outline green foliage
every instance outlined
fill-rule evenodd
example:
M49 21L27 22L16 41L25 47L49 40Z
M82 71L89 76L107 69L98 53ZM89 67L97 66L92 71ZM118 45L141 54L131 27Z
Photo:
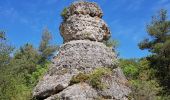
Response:
M11 46L6 43L6 39L4 36L6 35L2 35L5 39L0 38L0 82L0 100L30 100L32 97L32 90L38 81L47 70L50 63L46 58L51 55L52 51L43 53L45 52L43 51L49 51L45 48L49 48L53 47L49 44L48 40L49 42L50 37L46 37L49 35L43 37L43 41L46 41L44 47L45 45L44 49L42 44L42 52L38 51L37 49L33 47L33 45L27 43L14 53L12 57L10 55L13 50L12 46ZM41 59L43 58L44 60ZM45 54L45 58L44 56Z
M124 73L127 77L128 78L133 79L137 79L137 78L139 74L139 67L137 66L139 66L137 62L139 60L135 59L126 60L124 59L120 59L120 65L122 68Z
M0 33L2 37L2 39L0 36L0 68L5 66L9 64L10 59L10 55L12 52L14 48L10 45L8 44L5 38L7 38L5 36L5 32L0 32Z
M72 85L78 83L87 81L89 78L89 76L88 75L83 73L79 73L78 75L72 77L72 79L70 81L70 85Z
M120 60L120 65L122 69L130 83L132 88L132 92L130 96L128 97L130 98L134 98L136 100L156 100L160 97L158 95L162 88L159 86L158 82L154 79L154 75L155 71L151 68L149 66L149 61L148 61L144 58L142 59L131 59L127 60L123 59Z
M50 42L52 40L52 36L48 29L47 28L43 30L43 32L41 42L39 47L39 51L41 54L41 59L42 61L40 62L44 62L45 59L49 59L47 58L50 57L53 53L54 51L58 50L58 46L54 45L51 45Z
M35 71L37 63L38 63L40 57L38 53L35 48L31 45L29 44L25 44L24 46L20 48L21 49L17 51L14 55L14 57L11 62L11 66L13 66L13 71L14 69L16 74L22 74L27 80L27 75L30 74L31 74Z
M67 12L67 8L64 8L62 12L61 11L61 16L64 20L65 19Z
M102 89L106 87L105 86L102 82L101 79L102 81L102 77L109 75L112 73L111 69L107 68L100 67L102 68L97 68L90 73L88 74L80 73L77 75L72 77L71 81L70 82L71 85L74 84L81 82L87 82L94 88L102 90Z
M6 40L4 39L6 39L5 34L5 32L4 31L0 31L0 39Z
M134 98L136 100L157 100L158 98L157 94L158 94L161 89L159 86L159 84L154 80L145 81L143 80L131 80L130 82L132 86L132 91L131 95L133 99Z
M96 68L89 76L89 82L92 86L93 88L100 89L101 90L105 88L105 84L103 84L101 80L103 76L106 76L111 74L112 73L111 69L107 68L101 68L103 67L99 68Z
M155 71L155 77L159 80L160 84L161 85L162 85L165 92L165 93L170 94L170 72L169 74L170 70L170 36L169 32L170 26L170 21L168 20L167 11L163 9L161 9L158 15L153 17L151 22L148 26L147 24L147 30L148 34L152 37L149 39L144 39L139 45L140 49L145 49L149 50L152 54L151 55L147 57L147 59L150 63L150 67L154 69Z
M18 75L14 74L14 71L16 70L11 70L11 66L6 66L6 67L0 70L0 100L26 100L30 99L31 95L31 89L25 85L25 81L26 82L23 76L22 78L22 75Z
M38 65L37 64L36 69L32 74L28 74L29 81L30 85L28 85L34 87L38 81L44 74L45 73L47 72L48 67L50 63L48 62L47 62L43 65Z

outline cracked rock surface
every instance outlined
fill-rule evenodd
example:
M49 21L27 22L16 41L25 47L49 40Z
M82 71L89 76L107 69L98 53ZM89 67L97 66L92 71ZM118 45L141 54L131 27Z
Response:
M56 99L63 100L96 100L98 96L98 95L95 89L92 88L92 87L85 83L78 83L80 84L75 84L66 88L66 89L61 92L46 99L44 100L58 100Z
M71 6L66 9L66 11L63 15L64 19L60 27L60 31L62 36L64 40L64 44L60 48L56 56L52 58L52 63L49 67L49 69L42 79L41 78L33 91L33 97L39 100L128 100L128 96L131 91L128 82L125 77L122 71L118 65L118 61L116 53L112 51L112 48L107 47L102 41L108 40L110 36L110 32L108 27L105 22L101 19L103 14L100 8L96 3L93 3L81 1L82 2L77 2L72 4ZM99 83L104 84L105 88L101 89L96 88L86 80L86 81L75 83L71 83L72 78L82 73L90 76L93 71L98 68L106 68L110 69L111 73L107 75L101 76Z

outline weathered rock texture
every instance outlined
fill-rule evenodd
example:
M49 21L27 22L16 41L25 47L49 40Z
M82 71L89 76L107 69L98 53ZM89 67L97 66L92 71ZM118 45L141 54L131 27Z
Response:
M90 15L92 17L96 16L100 18L102 18L103 14L102 10L100 8L96 3L86 2L78 2L74 3L71 5L66 9L65 8L65 13L63 17L65 18L63 19L66 19L73 15L77 14Z
M69 17L66 21L62 23L60 27L61 33L64 38L64 41L67 42L73 40L82 40L86 39L86 40L88 39L94 41L100 41L107 40L110 36L110 32L105 22L101 19L97 17L92 17L89 15L84 15L81 14L77 15L73 15Z
M60 30L65 42L60 48L57 55L53 58L52 63L48 71L45 75L39 82L33 91L33 95L36 99L41 100L98 100L102 99L115 100L128 100L128 96L130 92L131 92L126 79L121 70L118 66L118 62L115 53L109 48L104 44L99 41L107 40L110 36L110 32L105 22L101 19L102 15L102 11L100 9L95 3L83 2L77 2L79 3L74 3L69 7L67 9L65 17L64 15L64 20L60 27ZM83 82L72 84L70 83L72 78L80 73L88 74L92 72L98 68L107 68L111 69L112 74L101 77L101 83L106 85L108 88L100 89L94 88L91 84L87 82Z
M67 42L73 40L86 40L88 39L92 41L101 41L109 39L110 35L110 31L106 23L101 19L102 15L102 12L100 8L94 3L82 2L78 2L80 3L75 3L73 4L69 7L63 11L63 16L65 20L62 23L60 27L61 35L63 36L64 40L64 42Z

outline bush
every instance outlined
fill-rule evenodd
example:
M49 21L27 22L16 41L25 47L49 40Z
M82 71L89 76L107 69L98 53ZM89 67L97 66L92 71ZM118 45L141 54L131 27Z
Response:
M103 76L106 76L111 74L113 72L108 68L98 68L94 70L89 76L89 80L90 86L91 84L93 88L100 89L100 90L104 89L105 85L106 84L103 84L101 80Z
M46 71L47 73L48 65L51 63L46 62L46 64L42 65L37 65L36 68L35 72L33 72L33 73L28 75L30 85L29 83L29 85L33 87L37 84L38 80L45 74Z
M123 70L123 71L130 82L132 88L132 92L129 98L133 98L135 100L156 100L160 98L159 93L160 92L162 88L160 87L158 83L153 76L154 72L154 70L153 69L149 67L149 62L145 59L131 59L125 60L121 59L120 62L121 67ZM163 100L165 99L161 99L159 100Z

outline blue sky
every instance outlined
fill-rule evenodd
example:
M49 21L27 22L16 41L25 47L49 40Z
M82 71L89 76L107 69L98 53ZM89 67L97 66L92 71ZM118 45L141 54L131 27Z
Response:
M0 29L5 30L9 41L11 44L18 48L26 43L31 43L36 47L39 45L42 32L44 27L48 27L52 33L53 37L53 43L58 44L62 44L62 38L59 31L59 26L62 20L60 14L63 8L69 5L76 0L0 0ZM143 38L147 37L146 28L145 30L146 25L151 21L151 16L156 14L159 9L164 8L170 11L170 0L87 0L89 1L93 1L98 3L102 9L104 13L103 18L109 26L112 33L112 38L119 41L119 46L117 50L120 54L120 57L125 58L129 58L142 57L148 55L148 51L141 51L137 45Z

